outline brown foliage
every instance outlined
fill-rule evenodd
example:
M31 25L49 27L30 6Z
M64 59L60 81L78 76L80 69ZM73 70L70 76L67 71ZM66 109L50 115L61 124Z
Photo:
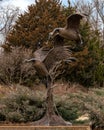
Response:
M41 0L37 1L37 0L34 2L37 3L28 7L28 11L23 14L21 14L16 22L16 23L13 29L7 37L7 39L8 43L5 43L7 46L8 49L10 46L24 46L27 48L31 48L32 50L36 50L38 46L43 46L45 43L47 41L49 32L50 32L56 27L63 26L65 25L66 15L68 15L64 13L64 7L62 7L61 3L59 0L53 1L55 0ZM68 16L71 12L72 14L72 8L71 10L70 8ZM4 48L5 50L5 45Z
M33 78L35 74L35 71L31 64L24 64L24 61L25 59L30 57L31 55L31 50L27 49L19 48L15 48L9 53L2 53L0 56L0 83L3 84L11 84L16 83L25 84L26 82L26 86L30 81L30 83L34 81Z

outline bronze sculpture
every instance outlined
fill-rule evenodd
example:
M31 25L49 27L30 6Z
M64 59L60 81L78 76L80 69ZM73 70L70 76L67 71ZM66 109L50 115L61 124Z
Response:
M64 28L58 27L60 28L56 28L50 33L50 37L56 37L54 36L58 35L66 39L71 40L75 40L78 44L80 41L81 45L83 43L82 38L79 32L80 19L81 20L84 16L85 18L85 14L82 14L77 13L70 15L67 19L66 26Z
M60 125L71 125L71 123L70 122L66 122L61 116L56 114L54 108L53 93L53 89L52 87L53 83L53 79L51 73L50 73L52 68L56 65L56 63L62 60L66 62L72 62L76 60L74 57L71 57L71 52L66 48L68 47L63 46L64 44L63 45L63 40L61 39L59 35L57 35L56 37L55 35L54 42L54 46L47 54L47 56L44 51L42 51L44 49L42 48L41 47L39 51L38 49L35 53L37 57L33 58L29 60L24 60L27 62L32 62L35 68L39 75L40 75L44 78L45 78L46 83L45 84L47 88L47 93L46 104L47 102L46 112L45 116L41 119L32 123L32 125L53 125L51 126ZM45 53L45 56L41 57L42 53L43 52L44 55Z
M45 51L43 47L34 52L35 58L28 60L24 60L28 62L33 62L35 68L39 75L40 75L44 78L43 79L45 78L46 83L45 84L47 88L47 97L46 101L47 105L46 112L45 116L41 119L37 121L33 122L32 126L33 125L53 125L51 126L58 125L71 125L71 123L70 122L66 122L61 116L56 114L54 110L53 92L52 86L53 82L53 79L51 73L54 66L56 66L57 63L61 61L68 62L68 63L75 62L77 58L71 57L71 51L65 46L64 45L64 38L66 39L78 41L82 42L81 36L79 32L79 27L80 21L84 16L80 14L74 14L70 16L69 16L67 20L68 25L64 28L58 28L54 29L54 31L50 33L50 34L53 39L53 41L54 45L52 49L48 51L47 50Z
M45 66L44 63L35 58L34 58L27 60L26 58L25 62L32 62L33 64L34 69L35 68L38 75L42 80L46 87L47 88L49 83L51 82L51 78L48 71Z

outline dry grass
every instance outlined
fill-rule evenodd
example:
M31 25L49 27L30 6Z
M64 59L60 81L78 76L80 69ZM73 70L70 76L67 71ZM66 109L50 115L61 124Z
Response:
M71 93L75 93L83 91L81 92L88 92L88 90L81 85L77 84L73 83L75 84L68 83L66 82L62 83L64 82L56 82L53 87L53 91L55 95L61 95L59 96Z
M76 93L80 91L84 92L88 92L87 89L82 86L78 84L74 84L66 83L67 82L64 83L60 81L61 82L56 82L53 86L53 91L54 95L59 95L59 96L71 93ZM6 95L7 93L16 92L18 86L24 87L24 86L17 84L12 85L8 86L10 85L6 86L8 85L0 85L0 95ZM34 86L29 89L32 89L35 93L39 93L37 92L41 93L41 92L46 94L47 91L44 85L42 84L37 85L35 84Z
M0 97L4 96L11 92L12 90L14 92L15 91L14 87L10 86L2 85L0 85Z

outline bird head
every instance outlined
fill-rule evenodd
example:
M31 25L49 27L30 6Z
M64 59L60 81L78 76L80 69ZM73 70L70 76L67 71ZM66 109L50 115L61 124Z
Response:
M51 32L49 34L49 39L53 39L55 36L60 34L60 28L56 28Z

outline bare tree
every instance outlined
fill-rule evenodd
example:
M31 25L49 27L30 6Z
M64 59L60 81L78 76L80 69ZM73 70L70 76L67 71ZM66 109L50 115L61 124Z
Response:
M88 15L87 19L89 22L91 14L93 13L93 8L94 10L92 3L87 2L89 1L83 0L77 0L71 4L76 8L76 9L78 12L87 14Z
M98 15L99 23L101 28L100 28L102 32L102 42L104 47L104 1L102 0L103 1L99 0L94 0L93 3L94 1L94 5Z
M14 24L17 17L19 13L19 9L17 8L12 7L14 6L6 6L4 7L0 6L0 31L1 41L0 42L3 43L5 41L6 37L12 28L13 24Z

